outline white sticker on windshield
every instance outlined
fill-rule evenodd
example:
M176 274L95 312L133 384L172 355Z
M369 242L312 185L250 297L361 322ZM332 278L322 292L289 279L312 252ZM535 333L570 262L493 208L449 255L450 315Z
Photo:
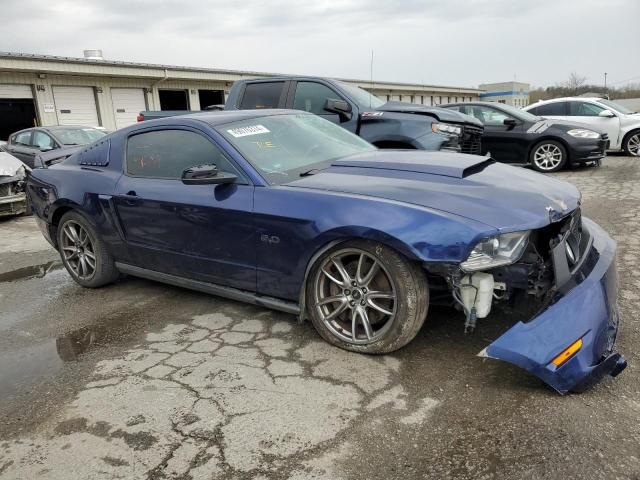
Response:
M261 134L266 133L271 133L268 129L261 125L255 125L251 126L235 128L226 131L236 138L253 135Z

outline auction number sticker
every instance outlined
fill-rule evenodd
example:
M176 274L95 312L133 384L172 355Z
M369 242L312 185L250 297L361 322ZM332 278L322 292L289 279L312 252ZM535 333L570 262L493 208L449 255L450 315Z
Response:
M227 130L227 132L236 138L267 133L271 132L265 127L261 125L254 125L250 126L236 128Z

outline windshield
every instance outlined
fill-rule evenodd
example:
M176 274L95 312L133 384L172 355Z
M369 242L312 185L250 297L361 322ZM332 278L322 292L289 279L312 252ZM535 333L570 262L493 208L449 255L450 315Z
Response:
M512 106L507 104L500 104L500 109L509 115L516 118L524 121L528 121L533 122L537 121L541 118L528 112Z
M358 153L376 150L376 148L359 137L328 121L312 114L289 114L259 117L218 126L217 130L255 167L270 184L280 184L292 181L304 174L310 174L314 170L328 167L333 160Z
M52 133L65 145L83 145L91 143L105 136L107 132L93 128L86 127L88 128L67 128L69 129L62 128L53 130Z
M385 102L372 94L361 88L346 84L342 82L337 82L343 90L345 90L350 98L357 104L360 109L374 109L382 106Z
M619 113L626 114L630 114L634 113L634 112L621 105L618 103L605 99L599 99L598 102L618 112Z

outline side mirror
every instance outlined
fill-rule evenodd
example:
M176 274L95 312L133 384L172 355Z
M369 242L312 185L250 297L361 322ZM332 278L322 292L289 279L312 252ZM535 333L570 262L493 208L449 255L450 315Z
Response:
M605 109L606 110L602 110L598 115L600 117L602 117L611 118L616 116L611 110Z
M512 118L506 118L503 122L504 125L512 128L518 125L519 123L516 119Z
M337 114L344 118L349 119L351 118L352 107L349 103L343 100L336 99L332 99L328 98L325 102L324 110L333 113Z
M215 164L205 164L191 167L183 171L181 179L184 184L189 185L229 184L235 182L238 176L225 172L219 172Z
M55 147L47 146L41 146L43 147L39 147L39 151L44 152L52 151L54 148Z

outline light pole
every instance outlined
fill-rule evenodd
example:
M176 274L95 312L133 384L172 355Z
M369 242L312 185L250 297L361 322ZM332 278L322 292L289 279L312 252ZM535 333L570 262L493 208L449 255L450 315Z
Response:
M607 72L604 72L604 84L605 94L607 90Z

